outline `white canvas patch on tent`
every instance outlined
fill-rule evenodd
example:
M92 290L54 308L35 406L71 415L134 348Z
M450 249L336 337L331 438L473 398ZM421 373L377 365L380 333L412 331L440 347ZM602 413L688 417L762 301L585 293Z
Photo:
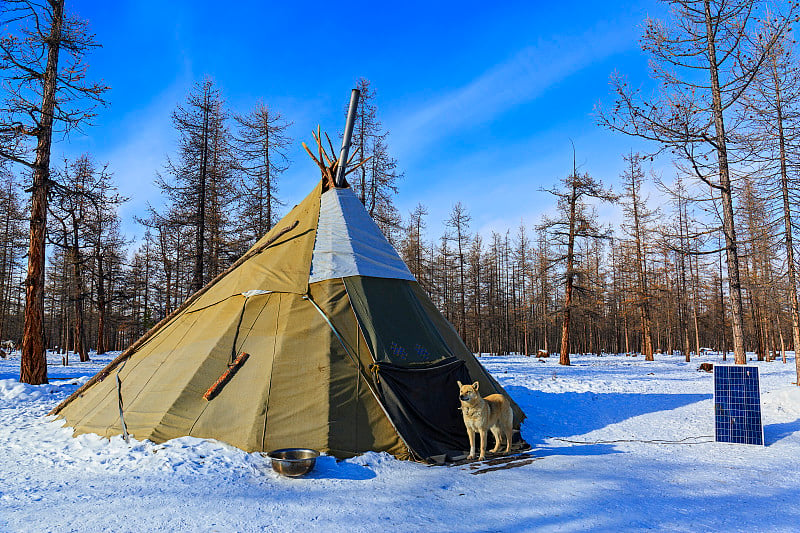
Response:
M310 283L331 279L353 276L366 276L417 281L403 261L361 204L359 200L350 188L343 189L331 189L322 194L316 239L313 251L310 278Z
M253 289L241 293L241 295L245 297L245 298L249 298L253 296L268 294L272 292L273 291L268 291L257 289Z

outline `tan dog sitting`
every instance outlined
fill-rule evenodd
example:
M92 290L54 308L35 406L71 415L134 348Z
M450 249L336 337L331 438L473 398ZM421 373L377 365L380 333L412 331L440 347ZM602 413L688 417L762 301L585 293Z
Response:
M480 433L480 453L479 460L484 460L487 443L487 433L490 429L497 443L491 453L497 453L501 445L501 435L505 437L506 443L505 453L510 453L513 424L513 413L509 402L502 394L493 394L483 398L478 394L479 383L475 382L471 385L464 385L458 380L461 408L470 443L470 451L468 459L475 459L475 433Z

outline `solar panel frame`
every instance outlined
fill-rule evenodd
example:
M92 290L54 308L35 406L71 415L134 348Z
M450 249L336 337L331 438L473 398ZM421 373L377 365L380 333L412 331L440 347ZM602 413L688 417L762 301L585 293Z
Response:
M746 365L714 365L715 441L720 442L760 445L764 445L764 433L761 415L760 390L758 367Z

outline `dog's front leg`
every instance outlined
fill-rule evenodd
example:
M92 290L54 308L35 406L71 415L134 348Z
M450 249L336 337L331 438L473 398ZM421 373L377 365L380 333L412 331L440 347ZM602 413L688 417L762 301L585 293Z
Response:
M482 428L480 430L480 453L479 460L484 460L486 451L487 441L487 433L486 429Z
M472 429L468 429L468 435L470 443L470 451L468 456L467 459L474 459L475 457L475 433Z

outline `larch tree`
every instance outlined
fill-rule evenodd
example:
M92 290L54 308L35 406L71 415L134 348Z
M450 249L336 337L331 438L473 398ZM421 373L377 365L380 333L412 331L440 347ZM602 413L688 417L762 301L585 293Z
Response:
M458 303L457 322L459 335L464 336L466 332L466 299L467 295L466 274L467 257L466 255L471 238L469 234L469 225L471 217L466 209L461 202L457 202L454 206L446 223L450 231L445 238L453 243L453 249L452 253L455 258L455 263L458 273Z
M278 219L278 208L283 205L278 196L280 175L290 167L287 152L293 140L286 133L292 123L284 119L282 115L262 102L257 104L254 109L247 114L234 116L238 129L235 139L235 145L241 177L241 220L246 223L244 231L248 244L252 244L272 228Z
M104 354L109 348L109 315L113 304L124 299L124 270L126 241L121 232L121 220L119 214L119 206L128 200L120 195L110 179L111 175L102 171L95 174L96 180L92 189L93 200L91 204L93 209L88 218L88 229L87 236L89 243L94 290L90 292L92 302L96 309L97 321L96 354Z
M522 331L522 343L524 355L530 356L530 327L533 306L532 289L533 250L531 241L524 225L521 221L517 231L513 253L517 283L516 282L518 297L515 307L516 314L515 323Z
M798 301L797 287L798 279L793 230L793 221L796 216L797 191L800 184L795 174L800 162L800 72L796 44L790 35L784 35L770 51L762 68L745 96L744 119L751 130L746 138L752 150L754 163L761 168L766 187L772 191L781 204L777 211L783 231L783 245L786 256L787 293L790 312L792 345L797 353L800 349L800 305ZM800 386L800 358L796 358L796 383Z
M675 285L678 289L679 315L679 327L682 346L686 363L691 361L691 351L689 335L689 296L689 285L687 275L687 261L689 246L689 217L685 187L680 175L676 181L674 200L677 211L677 246L672 246L676 251L678 259L676 266L678 270L678 281Z
M215 106L213 119L210 123L210 130L211 141L209 147L210 159L208 169L206 220L207 218L205 240L207 245L206 264L204 268L203 284L214 278L245 252L248 247L239 237L240 229L235 220L236 205L241 203L241 196L236 187L236 175L241 166L232 147L232 137L226 122L228 118L220 99Z
M773 237L776 233L777 220L770 216L767 200L762 192L757 191L754 180L745 177L742 189L740 205L741 219L740 226L743 230L742 242L745 253L743 262L746 285L746 293L750 301L750 335L755 341L757 359L762 360L768 355L770 331L768 323L772 318L770 310L773 306L771 295L776 292L773 283L773 271L772 258L776 257L777 251Z
M94 263L98 261L102 271L104 257L98 258L98 246L104 232L112 231L117 208L125 199L116 194L111 183L111 177L105 168L98 168L90 156L82 155L72 162L65 162L65 168L60 172L58 185L53 192L50 213L56 225L51 241L54 246L63 248L68 271L69 299L73 309L73 340L74 350L83 362L89 361L85 317L88 302L92 297L92 292L87 285L87 280L93 280Z
M0 163L0 339L18 340L21 330L17 330L16 317L12 315L12 299L17 286L19 272L21 271L27 237L24 226L25 217L20 188L16 176Z
M559 216L556 218L544 217L540 227L547 230L563 252L555 260L564 264L564 298L562 314L559 364L570 365L570 336L571 316L573 308L573 294L577 273L578 252L577 247L577 239L607 236L609 232L598 225L596 214L585 201L592 198L604 201L615 202L618 198L598 180L587 173L580 174L575 163L572 172L562 180L562 187L545 190L557 198Z
M167 165L168 171L174 181L169 183L159 177L157 183L175 207L181 208L184 212L177 215L188 223L194 233L191 291L195 291L200 289L206 276L206 233L209 180L209 168L212 157L210 148L213 129L212 123L220 96L219 92L210 78L206 77L202 82L195 84L189 94L185 105L178 105L172 116L173 125L180 135L178 160L169 159Z
M428 214L428 208L421 203L419 203L409 215L408 221L405 225L405 235L401 243L400 249L403 259L408 266L410 270L423 288L428 288L426 269L426 254L424 238L424 231L428 225L425 218Z
M401 222L401 218L394 204L394 198L398 190L398 182L403 178L403 174L398 168L397 160L390 155L388 144L389 131L384 130L378 115L378 110L376 102L376 93L367 79L361 78L356 85L361 94L353 131L351 146L359 151L361 159L370 159L352 174L351 186L368 212L390 241L394 243Z
M550 256L551 251L550 244L546 229L539 228L537 231L537 251L535 265L537 276L538 303L542 342L541 348L549 355L550 351L549 334L550 336L549 326L551 319L550 313L552 289L551 286L551 268L553 264L552 259Z
M634 242L637 284L637 304L639 308L642 331L642 352L648 362L654 360L651 324L651 298L648 280L648 272L647 259L649 239L651 231L650 226L653 222L654 212L647 208L646 199L642 196L641 187L644 181L644 172L641 167L643 157L639 154L632 153L624 158L627 166L622 176L624 191L622 205L626 220L623 228Z
M71 164L65 160L65 167L59 178L62 185L58 190L58 195L55 201L50 203L50 214L58 229L53 232L52 245L63 247L63 268L65 272L63 282L69 293L68 297L72 308L72 348L79 356L81 362L89 361L88 350L86 343L84 313L87 293L84 274L88 259L85 254L86 240L86 219L89 211L88 198L81 193L87 189L88 182L94 172L93 163L87 158L83 158Z
M774 45L789 28L796 7L791 3L788 15L760 20L762 4L751 0L662 0L670 7L671 15L668 22L647 18L641 44L650 57L651 75L658 84L658 92L649 98L632 88L624 77L616 74L611 77L612 90L616 93L616 101L611 111L598 106L599 122L610 129L659 143L659 151L668 150L685 163L692 175L706 184L720 197L732 312L732 327L735 363L745 365L744 312L734 211L734 187L730 158L736 132L729 115L743 103L743 95L762 68Z
M475 350L479 354L483 354L484 322L484 307L483 302L485 298L483 287L485 281L483 273L483 242L480 234L476 233L470 245L468 255L468 260L469 268L468 272L470 300L469 301L469 306L471 317L471 336Z
M357 83L357 89L361 92L352 137L351 145L359 151L362 159L366 159L371 139L377 136L384 135L381 131L382 126L377 116L377 107L374 101L376 96L374 91L371 87L371 82L365 78L360 78ZM367 166L361 166L353 177L351 185L364 206L368 204L367 195L370 190Z
M0 118L0 157L26 167L31 174L30 231L26 285L26 301L20 373L20 381L31 384L47 383L47 367L45 355L44 336L45 241L47 222L48 197L53 181L50 175L50 158L53 133L67 134L88 124L93 119L95 106L103 103L103 96L109 87L87 80L87 66L84 61L86 54L98 46L89 30L88 23L76 17L65 14L65 0L48 0L40 2L25 0L4 0L0 10Z
M181 277L176 277L177 298L182 299L203 286L215 273L221 271L233 258L229 208L234 200L234 172L237 165L231 146L231 136L226 124L227 117L220 92L210 78L206 77L192 88L184 105L178 105L172 116L174 126L179 135L178 155L175 159L169 158L166 165L168 177L158 176L156 182L170 204L158 218L179 233L173 238L181 238L182 246L175 249L176 269L188 258L192 265L191 279L187 288L181 287ZM187 248L182 229L191 231L193 242ZM190 257L182 257L188 253Z

